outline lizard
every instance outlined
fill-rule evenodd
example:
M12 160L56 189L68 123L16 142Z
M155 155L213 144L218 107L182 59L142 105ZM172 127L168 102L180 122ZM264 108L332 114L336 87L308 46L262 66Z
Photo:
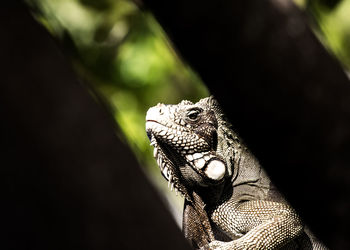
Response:
M195 103L185 100L176 105L164 104L160 103L147 111L146 118L146 132L153 148L153 154L163 176L168 182L169 186L184 197L183 226L183 231L193 248L212 249L328 249L325 245L315 237L305 225L297 213L277 190L256 158L233 129L231 124L224 114L218 102L214 97L210 96L202 99Z

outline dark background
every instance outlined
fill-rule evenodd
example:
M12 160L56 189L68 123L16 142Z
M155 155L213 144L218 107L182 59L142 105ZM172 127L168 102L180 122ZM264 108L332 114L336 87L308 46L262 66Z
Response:
M37 24L23 5L9 1L2 7L0 48L2 76L0 87L1 141L1 171L0 180L2 193L1 226L2 249L163 249L183 249L187 247L180 232L141 171L129 149L115 135L113 121L105 109L94 100L76 77L59 48L44 29ZM350 133L350 84L339 64L327 53L304 23L305 18L294 6L276 1L239 1L229 2L181 1L171 2L146 0L144 6L154 12L181 54L197 71L221 104L235 127L264 166L273 179L316 234L333 249L348 249L350 245L346 230L349 223Z
M349 80L338 62L328 54L307 25L308 19L289 1L263 1L259 0L247 1L184 1L168 2L153 0L144 0L146 7L152 11L168 33L182 55L195 69L221 104L236 129L262 164L278 187L301 215L317 236L333 249L348 249L350 245L347 229L350 221L350 203L349 199L350 183L350 87Z
M116 137L114 121L103 107L96 102L71 70L69 61L64 57L57 45L44 29L35 22L24 5L14 2L3 5L0 23L1 34L0 47L2 78L0 85L0 172L1 199L0 220L0 249L13 249L17 250L32 249L178 249L189 249L180 230L175 224L170 214L145 176L128 147Z

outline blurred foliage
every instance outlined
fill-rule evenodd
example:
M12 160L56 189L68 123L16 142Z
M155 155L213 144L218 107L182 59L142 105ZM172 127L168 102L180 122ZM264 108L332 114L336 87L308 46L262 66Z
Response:
M26 0L32 11L34 16L62 45L64 49L71 57L74 67L90 86L91 91L97 99L107 106L123 133L118 135L124 137L135 153L141 165L146 167L152 178L158 186L166 183L156 178L161 177L152 155L152 151L144 129L145 119L145 114L148 108L160 102L169 103L176 103L184 99L195 101L208 95L208 91L197 76L180 60L160 27L150 13L142 11L130 0ZM313 28L323 42L340 60L346 68L350 70L350 0L294 0L296 4L312 16L315 24Z
M181 61L173 50L162 30L150 13L140 11L131 0L27 0L35 18L61 43L62 47L72 59L73 65L82 78L90 85L89 89L96 99L106 105L113 116L122 132L120 136L130 145L138 159L155 185L167 193L167 184L162 178L154 160L151 146L145 132L145 116L148 108L155 105L159 102L170 103L177 103L184 99L195 101L208 95L208 91L195 74ZM181 198L176 198L172 195L166 195L167 199L176 200L177 208L171 207L176 215L181 209ZM180 218L179 213L175 217Z
M348 71L350 70L350 0L294 0L312 17L314 25L313 29L328 50L339 59L345 69Z
M75 67L83 78L87 81L97 98L109 107L129 144L135 152L141 163L146 166L154 165L148 139L145 132L145 114L148 108L160 102L177 103L183 99L196 100L208 95L208 91L198 78L177 56L173 50L160 27L154 19L151 14L140 11L132 1L122 0L27 0L37 20L45 26L53 36L61 42L64 48L72 58Z

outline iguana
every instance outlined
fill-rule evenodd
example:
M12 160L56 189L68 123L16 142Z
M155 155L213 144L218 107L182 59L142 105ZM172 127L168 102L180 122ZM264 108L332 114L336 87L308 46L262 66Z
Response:
M194 248L209 249L328 249L311 234L295 211L275 188L255 157L243 143L241 138L233 131L231 125L224 115L217 101L212 96L200 100L196 103L185 100L176 105L159 104L149 109L146 116L146 131L154 150L154 154L162 174L168 182L171 188L183 195L185 199L183 218L183 229L185 236L190 242Z

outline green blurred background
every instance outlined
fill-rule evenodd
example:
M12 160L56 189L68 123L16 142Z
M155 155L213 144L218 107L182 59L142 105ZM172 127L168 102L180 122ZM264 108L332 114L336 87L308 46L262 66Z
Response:
M44 26L61 45L78 74L89 86L89 90L98 101L107 107L120 129L116 129L117 135L123 138L131 147L150 180L161 190L167 192L166 183L162 179L152 155L152 151L144 129L145 115L148 108L160 102L176 103L184 99L194 101L209 95L208 90L197 75L181 60L163 31L151 14L144 11L140 11L133 1L123 0L27 0L35 18ZM345 70L350 70L350 0L318 0L314 1L300 0L295 0L296 4L309 16L311 26L321 41L330 52L339 59ZM175 198L175 195L166 195L167 199L176 200L177 207L181 210L181 198Z

